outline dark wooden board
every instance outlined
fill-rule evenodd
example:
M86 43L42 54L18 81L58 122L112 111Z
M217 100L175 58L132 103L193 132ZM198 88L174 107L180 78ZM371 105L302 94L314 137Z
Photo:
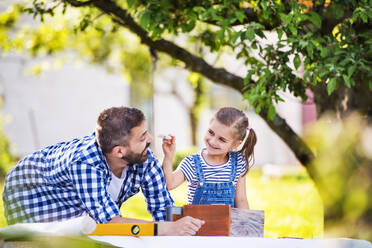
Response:
M176 220L184 216L189 216L200 219L205 221L205 223L199 230L196 234L196 236L229 236L230 232L230 225L231 221L230 214L230 205L185 205L183 208L183 215L173 215L173 220Z

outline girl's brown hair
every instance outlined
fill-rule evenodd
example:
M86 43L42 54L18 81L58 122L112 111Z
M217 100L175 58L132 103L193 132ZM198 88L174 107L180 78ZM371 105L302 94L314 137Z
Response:
M257 143L257 139L255 131L249 127L249 122L247 117L244 112L235 108L229 107L222 108L216 113L215 118L221 123L229 127L233 127L236 131L236 138L239 140L244 141L245 136L248 135L241 149L239 152L243 153L247 164L247 169L244 175L248 172L250 168L254 163L254 147Z

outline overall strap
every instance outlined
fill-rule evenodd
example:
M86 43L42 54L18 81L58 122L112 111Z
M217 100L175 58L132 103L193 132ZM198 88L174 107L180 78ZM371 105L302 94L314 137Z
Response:
M236 184L234 183L237 171L237 153L235 152L229 152L229 155L231 159L231 175L230 182L234 185Z
M200 186L203 186L204 182L205 183L202 167L199 155L197 154L193 154L195 155L192 155L194 162L196 171L196 175Z

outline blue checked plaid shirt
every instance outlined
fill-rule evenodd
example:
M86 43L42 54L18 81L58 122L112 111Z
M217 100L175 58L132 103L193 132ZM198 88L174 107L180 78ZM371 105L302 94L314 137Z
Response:
M32 154L19 161L15 167L9 172L6 178L3 195L5 214L9 225L20 222L44 222L59 221L88 214L98 223L105 223L120 214L120 207L124 201L139 192L140 187L145 197L148 209L155 221L165 220L166 214L166 207L174 204L166 186L161 166L149 148L147 161L142 164L129 165L126 178L123 184L117 201L112 200L107 190L111 180L111 171L93 133L92 135L47 147Z

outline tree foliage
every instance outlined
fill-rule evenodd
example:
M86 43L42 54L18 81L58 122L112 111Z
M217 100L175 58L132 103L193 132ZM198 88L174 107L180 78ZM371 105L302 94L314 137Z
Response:
M372 90L371 50L372 42L371 26L372 20L372 1L308 1L307 5L294 1L231 1L160 1L127 1L129 13L138 18L140 25L147 30L153 39L158 39L167 34L191 33L193 37L198 39L213 52L217 51L223 47L228 47L236 51L236 57L242 59L247 66L247 73L244 78L244 95L259 113L263 107L268 108L267 117L272 120L275 114L274 103L283 100L278 94L279 90L288 91L306 100L305 89L309 88L313 89L320 84L325 84L329 96L342 84L348 88L354 87L358 84L365 84ZM266 30L270 30L277 35L278 41L272 44L266 44L261 41L267 38ZM301 78L296 75L302 63L305 69L304 74ZM357 75L363 75L363 80L356 81ZM201 25L205 25L200 30L195 28Z

